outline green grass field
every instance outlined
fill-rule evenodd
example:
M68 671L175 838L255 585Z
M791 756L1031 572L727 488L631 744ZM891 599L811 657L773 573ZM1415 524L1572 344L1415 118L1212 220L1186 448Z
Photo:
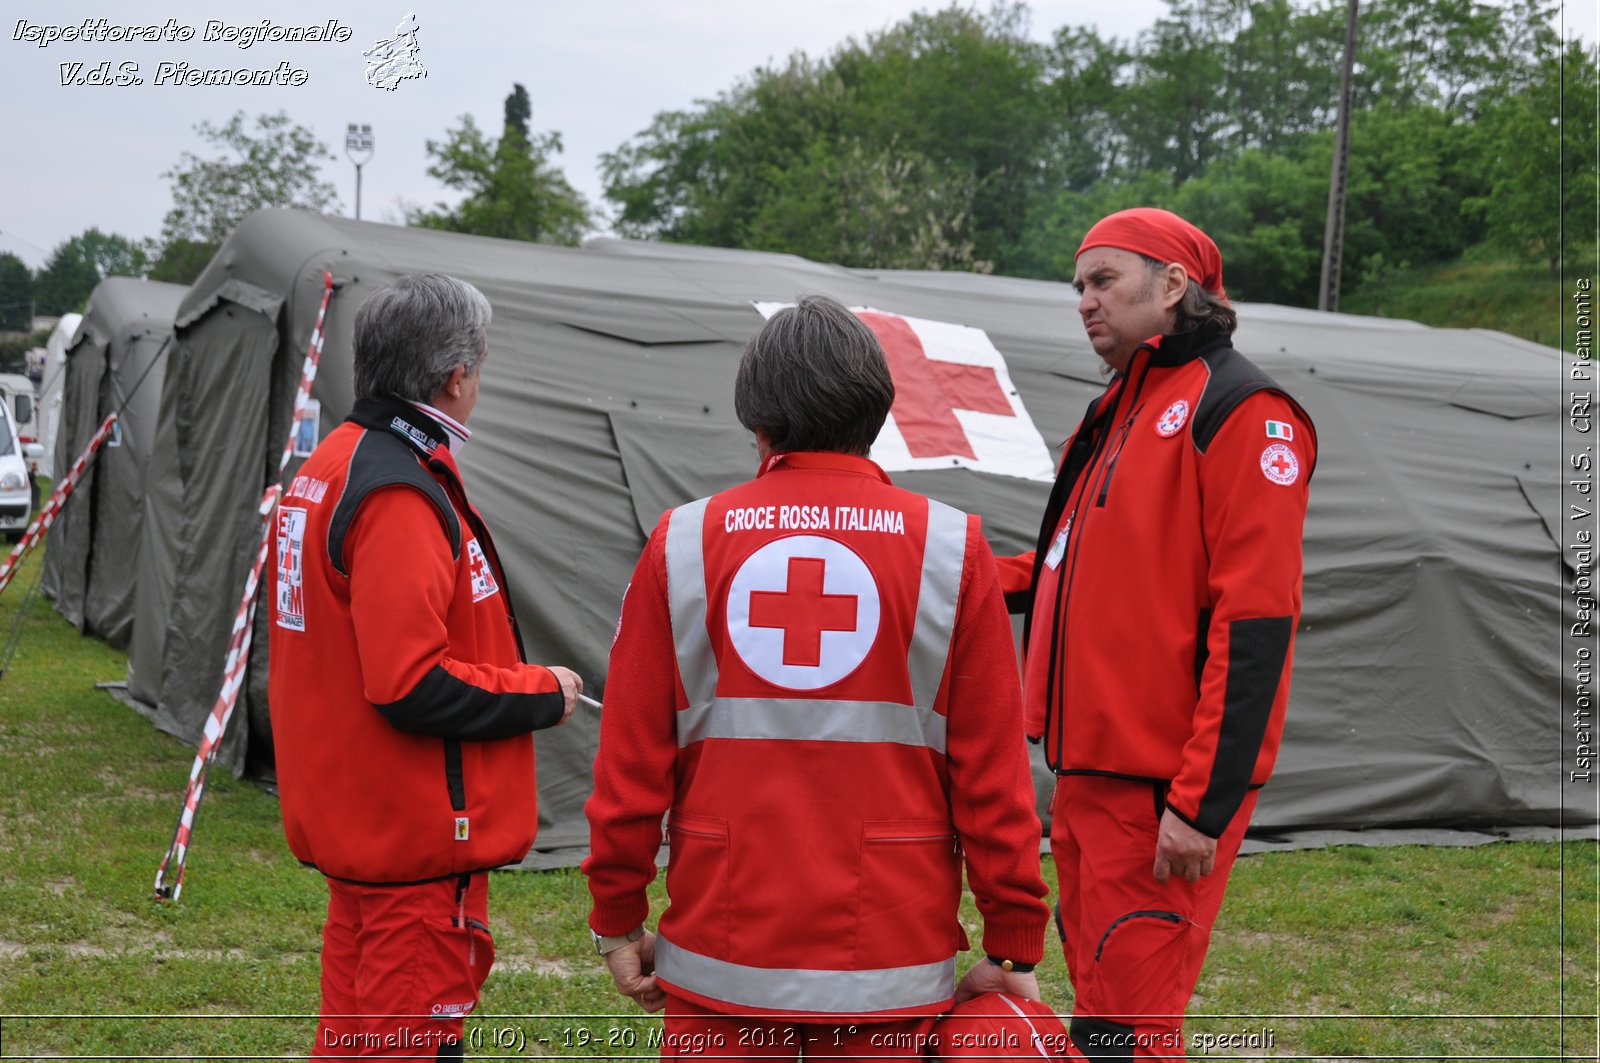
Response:
M125 679L126 658L95 640L80 637L44 600L33 596L20 623L20 646L0 686L0 1058L282 1058L307 1052L314 1032L324 886L286 852L274 799L249 783L215 774L199 816L184 892L177 905L152 900L154 873L171 837L193 753L93 685ZM1187 1028L1194 1058L1269 1056L1323 1059L1596 1059L1597 846L1575 840L1564 845L1509 843L1473 848L1341 848L1254 856L1240 860ZM469 1029L477 1058L651 1056L661 1025L615 995L585 933L586 893L581 875L571 871L494 875L491 908L499 959ZM37 554L0 599L0 639L10 633L38 575ZM1052 950L1039 972L1047 1000L1064 1012L1072 1000L1059 954ZM965 918L975 940L979 924L969 898ZM1208 1047L1205 1037L1232 1039L1238 1047Z

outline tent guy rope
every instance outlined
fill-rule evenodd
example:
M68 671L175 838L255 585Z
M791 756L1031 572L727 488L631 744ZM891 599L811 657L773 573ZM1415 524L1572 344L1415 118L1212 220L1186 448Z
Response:
M176 902L181 893L195 819L209 773L235 707L248 663L257 588L272 543L273 513L283 489L282 478L293 454L294 444L307 409L325 338L324 319L337 284L330 272L323 271L323 297L310 338L295 402L289 433L279 462L277 479L265 490L258 507L261 523L261 537L255 561L248 575L235 618L224 667L222 687L208 716L189 776L186 793L169 850L163 858L154 880L154 898Z

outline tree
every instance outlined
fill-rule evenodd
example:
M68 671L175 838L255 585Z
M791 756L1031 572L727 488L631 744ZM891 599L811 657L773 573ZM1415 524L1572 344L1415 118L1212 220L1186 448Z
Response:
M460 127L448 130L443 141L426 141L426 151L435 161L426 171L449 188L467 193L455 208L442 203L408 212L408 224L524 241L577 245L590 225L590 213L582 196L548 160L562 149L558 133L529 134L526 125L532 113L525 88L517 83L505 103L505 127L498 141L483 134L470 115L462 115Z
M257 115L250 129L242 109L220 128L204 121L193 127L200 136L223 154L205 159L185 150L176 167L161 174L172 181L173 207L166 216L161 234L164 245L186 239L219 246L242 219L257 209L268 207L296 207L319 212L340 207L333 184L320 180L320 163L335 159L327 147L310 130L293 123L285 112Z
M220 244L206 241L177 239L155 248L156 258L147 276L152 280L191 285L196 281L220 248Z
M1491 188L1468 204L1469 211L1484 221L1491 246L1516 254L1533 256L1548 263L1552 276L1558 275L1563 252L1575 255L1594 246L1596 207L1595 157L1600 147L1595 109L1600 49L1574 41L1543 63L1537 80L1525 91L1505 98L1495 105L1483 123L1486 144L1483 161Z
M24 262L16 255L6 252L0 254L0 331L26 331L31 328L31 319L34 308L32 274Z
M141 245L117 234L108 234L92 228L57 245L33 281L39 314L58 315L78 310L102 279L111 275L143 276L148 265L146 252Z

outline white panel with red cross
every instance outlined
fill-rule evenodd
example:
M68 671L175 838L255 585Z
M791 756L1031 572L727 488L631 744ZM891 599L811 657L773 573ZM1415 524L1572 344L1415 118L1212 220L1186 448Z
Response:
M1049 451L1010 379L1005 360L983 330L963 325L898 315L863 307L850 308L873 330L884 347L897 394L889 417L872 448L871 458L887 471L964 467L989 473L1050 482L1055 477ZM792 304L756 301L753 305L765 318Z
M769 683L792 690L814 690L846 678L864 662L875 640L880 622L880 596L876 581L866 563L846 545L831 538L797 534L767 543L745 560L731 582L725 615L729 636L742 661L752 672Z

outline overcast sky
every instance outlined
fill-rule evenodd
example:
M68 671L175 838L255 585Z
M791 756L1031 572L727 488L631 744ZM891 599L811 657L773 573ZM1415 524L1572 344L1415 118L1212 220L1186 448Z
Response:
M404 203L425 205L447 197L426 172L425 139L438 139L467 112L491 135L499 135L504 98L516 81L527 86L533 105L532 129L559 131L566 150L555 161L592 204L601 205L598 158L649 125L655 114L714 96L757 67L802 51L819 58L847 39L889 27L911 12L942 6L913 0L575 0L479 3L426 0L293 0L227 4L139 0L94 5L6 1L0 27L0 123L5 151L0 166L0 246L37 268L60 241L91 227L137 239L157 235L171 202L170 183L161 176L187 150L209 154L193 127L201 120L221 124L238 109L253 114L283 110L329 145L338 157L323 173L338 189L344 214L355 214L354 169L343 152L346 123L371 123L377 153L363 171L362 218L398 223ZM1038 0L1031 4L1033 35L1042 41L1066 23L1095 26L1103 36L1132 39L1169 7L1163 0ZM424 78L404 81L391 92L367 85L363 51L392 36L407 12L415 12ZM55 42L40 48L33 27L73 25L100 18L116 26L171 24L195 30L189 41ZM301 71L302 85L199 87L155 83L160 64ZM324 25L331 18L351 33L344 43L204 42L212 18L234 27ZM62 64L84 63L80 74L109 61L113 74L135 63L143 85L62 85ZM1567 0L1563 14L1568 35L1597 39L1597 0Z

